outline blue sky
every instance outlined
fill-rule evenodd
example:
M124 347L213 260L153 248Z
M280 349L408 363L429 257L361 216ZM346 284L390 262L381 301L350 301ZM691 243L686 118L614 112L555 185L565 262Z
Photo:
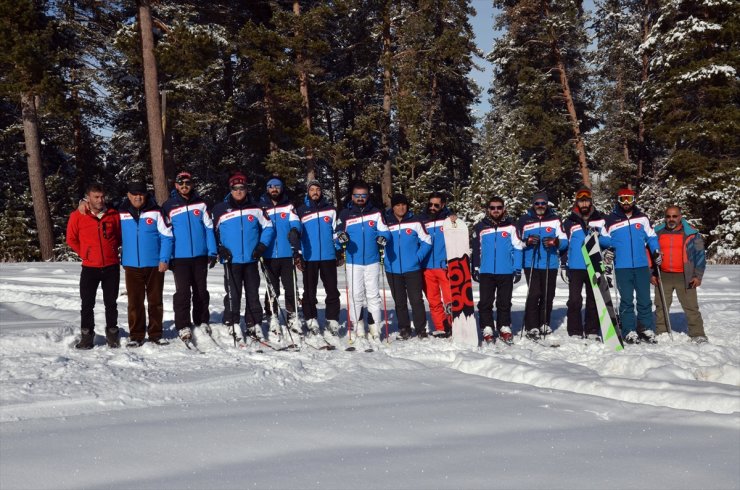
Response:
M476 16L471 18L471 23L475 36L476 43L479 48L484 54L491 51L495 34L493 29L494 15L494 9L491 0L473 0L472 4L476 11ZM492 73L490 64L484 59L479 58L475 61L484 71L474 70L471 72L471 76L481 88L482 92L480 98L480 102L475 108L478 117L481 119L490 108L488 101L488 96L486 92L490 85Z

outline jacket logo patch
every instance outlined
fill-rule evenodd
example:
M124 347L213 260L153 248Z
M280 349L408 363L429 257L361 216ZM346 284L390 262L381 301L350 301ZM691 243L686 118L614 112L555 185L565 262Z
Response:
M375 222L372 220L369 221L369 226L371 227L375 226Z
M504 231L501 235L505 238L509 236L509 234L508 233Z
M283 212L280 215L281 219L285 219L287 217L287 213Z
M254 220L254 216L252 215L248 215L247 217L248 221L253 222Z
M154 222L155 221L151 218L147 218L146 220L146 224L148 225L152 225Z
M193 213L195 216L199 216L201 213L202 212L198 209L195 209L193 212Z
M324 222L329 223L330 221L330 217L328 216L326 216L323 218Z
M639 230L640 228L641 230L642 225L640 223L636 223L635 226L635 228Z
M439 227L440 231L440 232L444 232L444 227L442 226Z
M412 234L412 230L409 228L408 227L405 231L407 235L411 235Z
M553 231L553 228L551 227L546 227L545 231L548 233L549 233Z

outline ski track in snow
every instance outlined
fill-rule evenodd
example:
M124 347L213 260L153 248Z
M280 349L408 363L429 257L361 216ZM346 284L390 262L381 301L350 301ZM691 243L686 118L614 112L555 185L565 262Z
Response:
M563 306L568 292L560 281L555 302L553 339L561 343L561 348L551 348L517 338L514 346L497 345L480 349L463 349L448 341L437 340L382 343L375 353L314 350L305 345L300 352L255 352L256 346L243 350L234 349L232 339L218 323L223 303L222 280L217 268L209 274L212 317L217 345L196 328L196 341L205 354L189 351L175 338L171 296L175 289L169 274L165 286L165 334L171 345L112 350L105 347L101 329L104 322L101 292L96 306L97 342L93 351L77 351L73 348L79 328L78 263L4 264L0 267L0 350L3 354L0 369L0 422L49 417L69 416L113 410L228 400L231 393L258 398L282 396L289 392L310 395L315 383L328 383L340 375L356 376L369 371L380 375L387 370L421 370L445 368L480 377L646 405L727 414L740 412L740 334L737 330L739 267L709 267L700 292L700 302L710 343L699 346L689 342L683 317L674 299L674 341L662 334L659 345L628 346L622 353L607 353L601 344L567 339ZM514 292L514 325L520 323L526 287L521 285ZM119 297L119 324L126 330L126 295Z

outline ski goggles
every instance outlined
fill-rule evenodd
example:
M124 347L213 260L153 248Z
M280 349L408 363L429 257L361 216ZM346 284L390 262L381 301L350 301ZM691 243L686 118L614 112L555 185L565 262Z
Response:
M246 190L246 186L244 185L235 185L231 186L231 188L232 191L244 191Z
M635 196L631 195L623 195L618 197L617 199L619 203L633 203L635 200Z

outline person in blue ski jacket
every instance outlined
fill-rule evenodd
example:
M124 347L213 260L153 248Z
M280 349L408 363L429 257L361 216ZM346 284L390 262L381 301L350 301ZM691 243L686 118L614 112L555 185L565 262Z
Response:
M650 291L651 272L650 274L651 257L659 266L662 260L658 239L647 216L636 205L636 193L628 188L620 188L617 193L617 202L612 213L605 218L606 231L611 241L610 247L604 254L604 264L610 264L613 260L617 288L620 294L619 314L621 322L623 341L632 344L642 342L656 343ZM635 317L635 301L638 313Z
M187 171L182 171L177 174L175 181L175 189L171 192L171 196L162 206L162 211L167 223L172 229L174 246L170 268L174 274L176 290L173 296L173 307L175 315L175 326L181 339L188 342L192 336L191 327L206 324L207 330L210 319L209 306L209 295L206 282L208 268L216 264L217 250L212 220L207 204L194 190L192 175ZM192 295L192 323L190 312Z
M265 313L270 316L270 332L278 333L280 328L279 317L280 312L279 299L281 292L280 284L285 290L285 306L288 313L287 326L298 334L302 334L302 326L296 312L293 253L288 237L291 229L300 230L300 222L293 205L288 198L284 181L278 176L272 176L267 180L265 193L260 198L259 205L268 216L275 231L275 238L263 254L268 280L272 286L276 296L274 304L270 304L269 295L266 291L265 300Z
M449 217L453 223L457 216L447 207L447 198L444 193L435 191L430 194L428 198L426 211L420 214L419 217L430 236L432 243L432 249L422 263L424 279L424 290L429 306L433 328L432 335L443 339L451 336L452 329L449 314L452 297L450 283L447 273L447 259L443 228L444 221Z
M212 211L219 245L218 251L225 268L224 282L226 294L224 301L224 324L231 328L240 325L240 316L241 294L243 288L245 295L246 307L244 315L247 333L251 337L259 336L257 330L263 321L263 310L260 303L259 293L260 275L257 262L273 243L275 234L272 222L260 206L249 197L247 190L247 178L242 172L235 172L228 179L230 193L225 200L217 204Z
M606 234L604 216L594 207L591 189L583 187L576 191L574 206L570 215L563 223L565 233L568 238L568 247L566 253L561 255L561 276L567 282L569 289L569 297L567 303L567 330L569 336L595 340L600 338L600 325L593 291L590 284L586 263L581 250L587 236L592 229L598 231L600 247L608 247L611 241ZM583 304L582 291L585 286L586 293L585 324L582 318L582 308Z
M364 182L358 182L353 185L351 192L351 200L348 206L339 213L336 229L338 245L344 248L349 288L349 296L348 315L350 324L355 327L356 337L365 337L365 331L362 311L363 305L374 321L368 323L368 333L374 339L379 339L380 329L377 323L381 318L381 304L379 288L380 260L379 247L384 246L389 237L388 230L381 211L370 202L369 185Z
M519 237L517 229L512 219L506 215L504 198L493 196L487 202L487 216L473 227L471 243L472 253L472 276L475 281L480 283L480 299L478 306L483 339L489 342L493 341L494 329L493 304L496 300L497 319L496 325L499 338L506 342L512 342L511 313L513 285L521 280L522 270L523 244Z
M172 253L173 241L171 228L167 226L163 215L153 196L149 194L145 182L130 182L128 186L127 197L118 208L121 220L122 242L121 262L125 272L125 281L128 301L129 347L142 346L148 333L149 342L160 343L163 332L163 289L164 279ZM148 305L148 323L145 307L145 298Z
M290 242L294 252L294 262L297 268L303 272L304 287L303 310L307 328L314 335L320 335L317 308L317 293L318 281L320 276L326 294L325 305L326 330L335 336L338 332L339 326L340 299L337 284L337 268L343 265L344 258L337 245L335 230L337 215L336 208L323 197L321 183L317 180L313 180L308 183L305 201L297 210L301 226L300 231L290 235Z
M517 227L521 239L525 244L523 266L529 287L525 307L524 327L529 338L537 340L541 335L551 334L550 320L559 264L559 253L568 247L568 239L563 231L560 217L551 209L546 192L536 192L533 197L533 204L529 211L517 221Z
M407 302L411 303L414 327L418 338L422 339L427 337L426 323L426 313L422 296L423 282L422 264L432 249L431 239L422 222L409 211L409 201L404 194L395 194L392 198L392 207L385 213L390 236L385 249L385 271L394 301L398 326L399 338L405 340L411 337L411 326Z

